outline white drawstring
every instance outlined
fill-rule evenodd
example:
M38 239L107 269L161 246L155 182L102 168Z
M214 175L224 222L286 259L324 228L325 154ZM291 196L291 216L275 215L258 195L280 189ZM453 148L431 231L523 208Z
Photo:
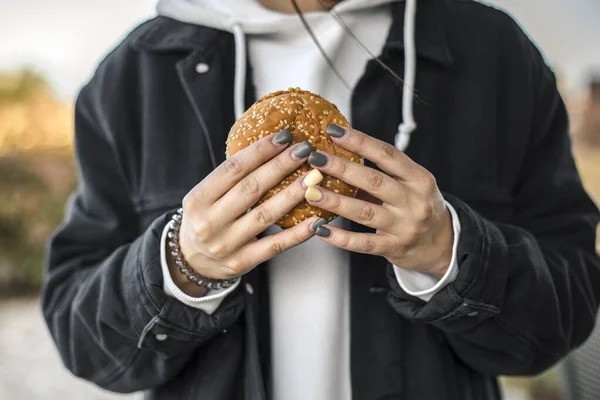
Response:
M405 63L404 84L402 110L403 122L399 125L397 134L395 140L395 145L399 150L404 151L407 147L410 141L411 134L416 128L413 111L415 78L416 72L415 29L416 5L416 0L406 0L406 4L404 26L404 43ZM238 120L245 111L246 55L246 42L245 34L240 24L234 24L232 28L235 44L234 105L235 116Z
M245 95L246 73L246 43L244 31L239 24L234 24L232 28L235 44L235 64L234 87L234 111L236 120L240 118L245 111Z
M395 147L404 152L410 141L411 133L417 128L414 118L413 109L415 77L416 73L415 28L416 6L416 0L406 0L404 24L404 50L405 64L404 81L402 111L403 121L399 126L395 141Z

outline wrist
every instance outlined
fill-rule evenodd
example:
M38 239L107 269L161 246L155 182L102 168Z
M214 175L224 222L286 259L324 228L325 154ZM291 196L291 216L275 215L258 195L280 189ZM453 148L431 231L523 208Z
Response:
M201 297L206 295L209 289L197 285L193 282L189 281L186 275L182 274L179 270L178 266L176 265L175 260L170 251L167 243L165 243L166 249L166 255L167 263L171 277L176 286L185 294L194 297Z
M442 227L435 245L438 250L431 253L437 254L436 259L430 264L428 270L424 272L438 279L442 279L447 272L452 261L453 246L454 240L454 234L452 222L452 218L450 213L447 209L443 220L441 224Z
M167 226L167 242L168 248L164 249L170 256L169 270L170 275L180 276L178 282L184 287L179 289L191 290L195 293L199 291L186 287L188 286L182 282L183 278L179 275L185 276L189 283L205 289L204 294L210 289L216 290L229 288L235 283L236 279L218 279L210 278L195 271L187 262L181 248L180 237L180 232L183 219L183 209L179 208L173 215L170 222ZM177 275L177 270L181 274Z

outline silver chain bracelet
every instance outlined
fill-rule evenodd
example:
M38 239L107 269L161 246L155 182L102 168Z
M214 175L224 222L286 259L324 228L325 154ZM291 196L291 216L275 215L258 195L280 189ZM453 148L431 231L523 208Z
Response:
M186 276L189 281L193 282L198 286L216 290L223 288L227 288L231 286L235 283L236 279L214 279L206 277L194 271L188 264L184 258L179 245L179 235L183 214L183 209L179 208L171 219L171 224L167 234L170 251L180 272Z

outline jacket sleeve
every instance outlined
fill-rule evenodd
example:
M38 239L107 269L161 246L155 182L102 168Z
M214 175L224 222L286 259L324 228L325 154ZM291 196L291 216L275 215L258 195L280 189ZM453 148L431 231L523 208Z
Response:
M77 159L79 184L67 207L65 222L55 233L48 246L42 301L43 315L65 365L74 374L111 391L128 392L151 388L169 380L179 372L195 351L235 322L243 310L243 298L239 292L231 294L212 315L187 306L164 293L160 259L160 235L169 218L169 214L158 217L145 232L140 233L138 219L130 198L130 190L117 156L119 149L105 128L114 124L102 112L104 102L99 100L95 90L88 85L80 92L75 111L75 147Z
M600 259L595 249L595 233L599 218L598 210L583 189L571 152L566 110L557 90L554 75L541 60L536 81L536 111L533 117L534 127L518 185L514 192L514 224L495 223L481 216L461 200L448 194L443 194L458 212L462 229L458 250L459 273L457 279L435 295L427 304L410 296L400 288L389 269L391 290L389 300L398 313L411 320L430 324L442 330L456 353L466 364L483 373L497 375L522 375L535 374L549 367L585 340L592 331L600 299Z

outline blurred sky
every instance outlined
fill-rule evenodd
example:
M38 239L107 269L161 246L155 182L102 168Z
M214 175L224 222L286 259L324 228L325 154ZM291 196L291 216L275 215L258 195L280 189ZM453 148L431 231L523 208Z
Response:
M32 65L47 75L59 94L68 100L91 73L98 60L133 26L153 14L155 0L0 0L0 69L14 68L23 65ZM490 2L510 11L540 46L550 62L562 72L570 89L579 90L587 80L586 72L593 66L600 68L600 0L494 0Z

